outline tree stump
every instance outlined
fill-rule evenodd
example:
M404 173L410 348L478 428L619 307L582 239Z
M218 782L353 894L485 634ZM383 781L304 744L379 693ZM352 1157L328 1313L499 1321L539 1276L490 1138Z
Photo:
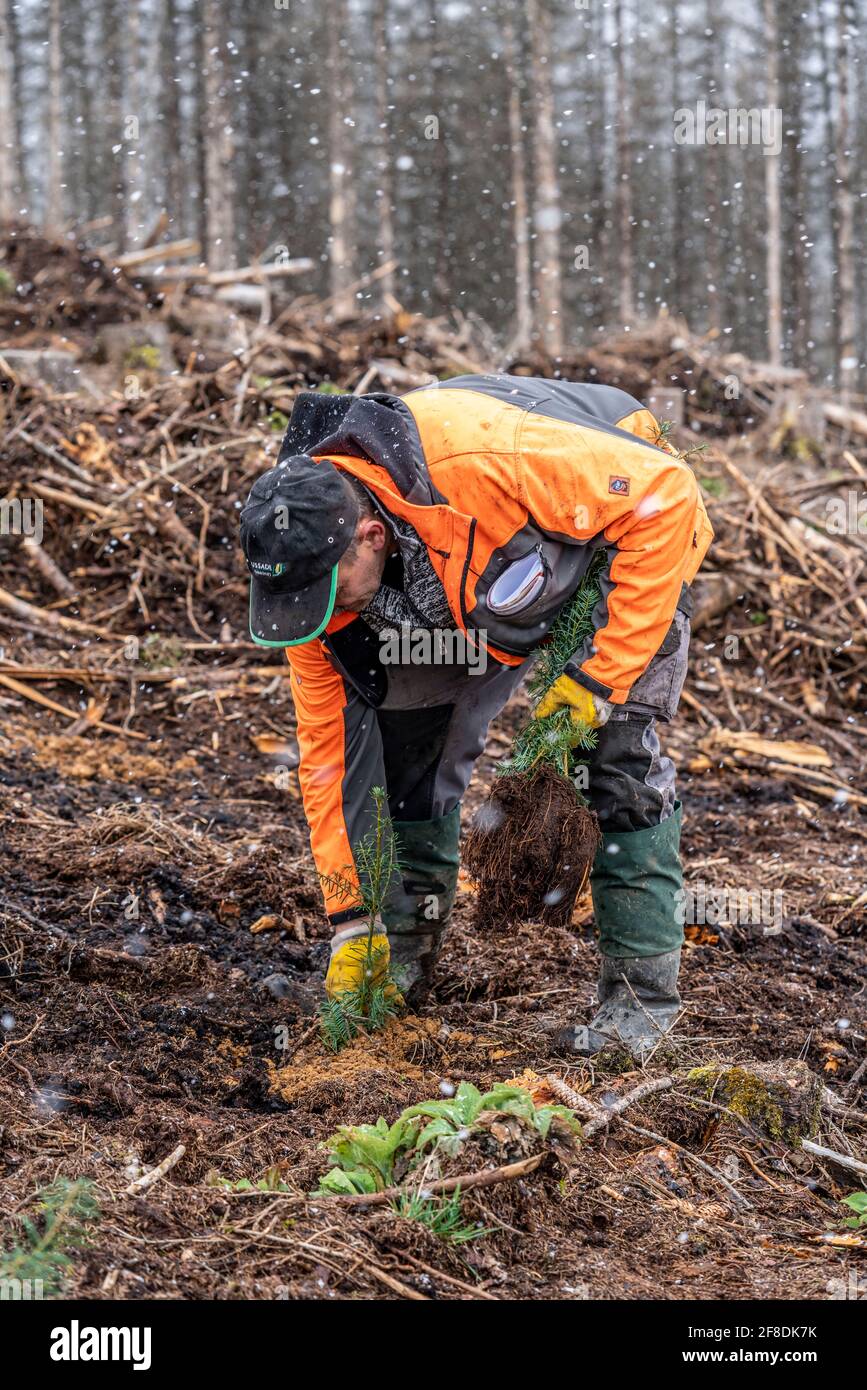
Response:
M822 1085L803 1060L784 1060L778 1062L756 1063L748 1067L714 1065L695 1069L687 1076L687 1086L701 1092L708 1100L717 1102L750 1123L767 1136L792 1148L799 1147L801 1140L814 1134L818 1126Z

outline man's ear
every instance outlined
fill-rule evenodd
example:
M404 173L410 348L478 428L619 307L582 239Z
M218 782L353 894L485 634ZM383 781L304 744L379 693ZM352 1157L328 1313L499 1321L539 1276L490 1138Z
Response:
M367 519L364 525L364 539L369 541L375 552L384 548L388 540L388 532L384 522L377 517Z

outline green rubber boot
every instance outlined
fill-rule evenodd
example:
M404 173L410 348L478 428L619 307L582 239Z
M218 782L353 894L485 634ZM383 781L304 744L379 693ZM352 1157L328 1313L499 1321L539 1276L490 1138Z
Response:
M388 932L392 962L397 968L396 976L406 999L420 999L427 990L443 933L456 898L459 862L460 809L459 804L447 816L425 821L393 821L393 829L398 842L403 874L391 891L381 916Z
M671 1027L679 1014L681 1002L677 987L683 931L682 869L679 855L681 807L679 802L672 817L656 826L638 831L605 833L592 870L591 887L602 961L597 991L600 1008L589 1025L571 1025L555 1035L555 1048L588 1056L615 1042L626 1046L638 1060L643 1060Z

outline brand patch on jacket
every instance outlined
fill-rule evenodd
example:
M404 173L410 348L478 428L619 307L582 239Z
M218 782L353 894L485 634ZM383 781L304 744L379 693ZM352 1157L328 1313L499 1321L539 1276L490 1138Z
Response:
M617 476L609 476L609 492L625 496L629 494L630 483L628 478Z

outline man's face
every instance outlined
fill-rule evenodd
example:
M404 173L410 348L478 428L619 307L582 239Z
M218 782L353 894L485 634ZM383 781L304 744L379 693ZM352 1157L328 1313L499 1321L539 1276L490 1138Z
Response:
M385 564L392 542L392 538L383 521L378 518L363 518L358 524L353 546L339 562L335 615L346 611L360 612L371 602L380 585Z

